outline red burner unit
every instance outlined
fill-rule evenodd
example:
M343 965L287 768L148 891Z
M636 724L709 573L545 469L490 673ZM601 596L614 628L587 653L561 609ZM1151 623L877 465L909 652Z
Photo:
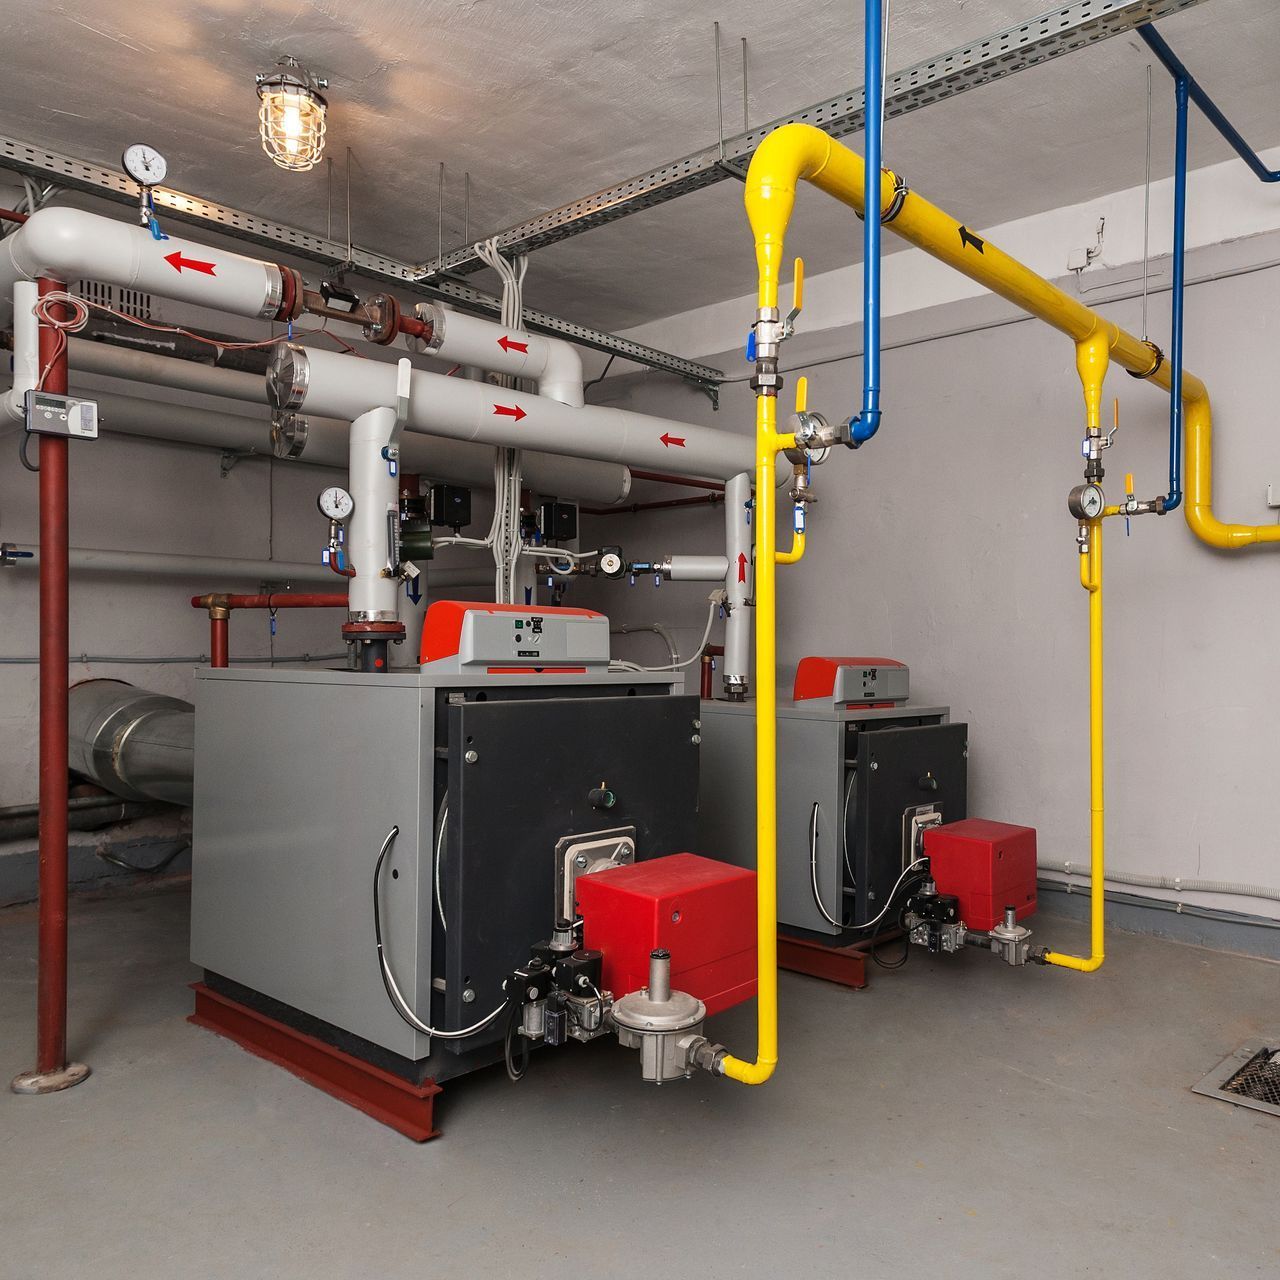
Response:
M671 987L697 997L713 1015L756 994L756 873L689 853L678 853L578 878L575 891L584 923L584 947L603 952L602 985L618 998L645 986L648 981L650 952L659 947L671 952Z
M923 848L930 861L932 875L940 893L957 896L962 920L970 929L987 931L1002 921L1005 906L1015 906L1019 921L1036 911L1036 832L1033 828L974 818L933 827L924 832Z

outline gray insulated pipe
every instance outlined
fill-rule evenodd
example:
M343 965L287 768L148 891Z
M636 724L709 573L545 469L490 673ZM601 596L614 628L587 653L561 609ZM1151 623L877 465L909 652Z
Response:
M146 691L121 681L95 678L72 686L69 695L68 766L118 796L134 800L153 800L190 807L193 793L194 707L186 701Z

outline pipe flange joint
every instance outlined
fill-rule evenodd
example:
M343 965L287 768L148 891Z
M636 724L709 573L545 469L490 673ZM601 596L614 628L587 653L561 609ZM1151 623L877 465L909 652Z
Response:
M368 318L362 327L363 336L369 341L379 345L390 345L396 338L399 330L400 310L398 301L390 294L382 293L373 296L366 301L364 308Z
M1143 343L1153 354L1153 363L1147 370L1143 371L1126 370L1127 374L1135 379L1146 380L1155 376L1163 365L1165 358L1164 354L1160 347L1152 341L1143 339Z
M297 319L305 310L305 284L299 271L281 264L273 264L279 274L277 284L271 288L264 311L267 318L285 322ZM274 311L270 310L273 298L276 304Z

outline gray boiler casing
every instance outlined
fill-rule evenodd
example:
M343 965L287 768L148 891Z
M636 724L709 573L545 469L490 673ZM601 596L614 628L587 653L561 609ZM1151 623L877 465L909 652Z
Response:
M197 671L191 958L235 997L251 996L268 1011L367 1057L386 1050L393 1070L430 1058L430 1075L439 1080L500 1056L504 1019L464 1042L429 1038L407 1025L393 1009L381 980L373 929L373 869L379 849L393 824L400 829L382 876L383 940L399 986L421 1019L450 1031L473 1024L502 1002L501 980L555 922L554 844L562 835L634 825L638 860L695 847L698 777L697 698L678 696L679 676L644 673L447 674L233 669ZM450 798L444 832L443 909L451 930L442 932L433 895L435 836L446 790ZM616 807L601 812L586 797L604 782L617 793Z

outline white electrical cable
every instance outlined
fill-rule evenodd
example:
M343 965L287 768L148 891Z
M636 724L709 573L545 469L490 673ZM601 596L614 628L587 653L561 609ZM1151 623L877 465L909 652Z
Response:
M384 985L395 1009L403 1020L422 1034L443 1039L462 1039L478 1033L494 1021L509 1003L505 998L500 1005L482 1019L469 1027L455 1031L445 1031L434 1028L418 1019L404 998L394 978L384 951L381 928L380 899L381 868L399 832L398 826L393 826L382 844L374 869L374 924L378 958Z
M717 590L709 596L710 605L705 629L701 639L696 646L692 657L679 661L674 660L670 663L658 666L641 666L619 660L611 664L622 669L646 672L660 672L681 670L700 660L704 649L709 640L718 610L723 602L723 591Z
M512 603L515 594L517 571L522 538L520 529L521 455L519 450L497 449L496 454L494 540L492 544L495 567L495 600L500 603ZM501 256L494 239L472 246L478 257L495 270L502 282L501 320L504 326L519 330L523 328L523 284L528 264L527 255L522 255L510 262ZM504 377L499 380L503 386L514 386L514 378Z
M816 860L817 856L819 804L816 800L812 806L810 822L809 838L812 892L814 901L825 920L834 927L841 930L845 928L842 922L832 917L827 910L821 898L818 883Z
M441 872L442 850L448 815L448 797L446 791L439 818L439 827L436 838L434 853L434 885L437 913L442 930L447 933L447 923L444 915L441 882Z

